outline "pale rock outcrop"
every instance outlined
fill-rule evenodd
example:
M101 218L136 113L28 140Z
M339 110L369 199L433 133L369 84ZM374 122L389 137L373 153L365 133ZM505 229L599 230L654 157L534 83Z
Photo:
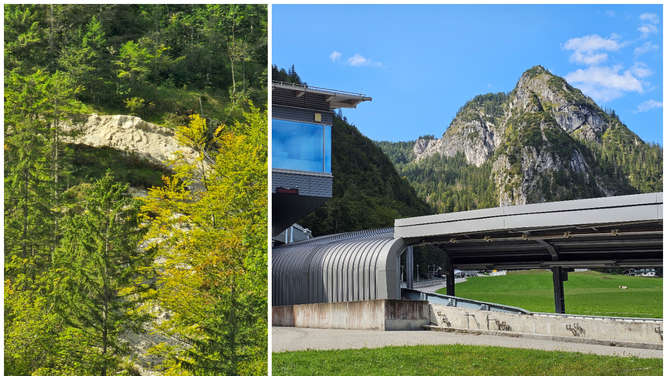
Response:
M67 141L76 144L82 144L94 147L108 147L134 154L150 162L167 166L169 160L176 156L176 152L180 151L187 162L192 163L196 158L196 154L192 149L179 145L174 136L175 132L171 129L163 127L147 122L136 116L124 115L101 115L93 114L88 116L86 120L74 127L77 135Z

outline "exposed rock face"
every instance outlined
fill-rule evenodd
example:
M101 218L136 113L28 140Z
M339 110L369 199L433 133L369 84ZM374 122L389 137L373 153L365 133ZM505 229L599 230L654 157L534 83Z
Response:
M607 114L579 90L572 87L563 79L552 74L539 65L524 72L513 91L508 94L489 94L477 96L460 109L441 139L421 139L416 142L413 149L416 161L438 154L450 157L463 152L468 163L480 166L488 161L492 164L493 179L496 184L499 206L615 194L615 188L605 177L595 176L594 163L582 143L600 143L605 132L613 125L624 126Z
M174 136L174 131L145 121L138 117L126 115L102 115L92 114L77 129L77 136L69 141L75 144L83 144L94 147L109 147L119 150L133 153L153 163L157 163L166 165L168 161L176 156L176 152L180 151L188 162L195 161L196 155L193 150L179 145Z

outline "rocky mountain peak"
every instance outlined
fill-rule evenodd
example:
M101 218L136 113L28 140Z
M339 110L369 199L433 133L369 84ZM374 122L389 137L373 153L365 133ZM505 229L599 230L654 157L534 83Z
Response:
M582 187L577 188L585 197L615 194L614 183L596 175L596 165L589 148L602 146L605 135L618 134L625 140L632 140L636 144L641 141L614 116L606 113L590 98L542 66L538 65L523 72L512 92L480 95L467 102L458 112L440 139L420 139L415 142L413 150L416 162L437 154L448 157L462 153L468 163L479 167L488 162L492 164L494 180L498 188L499 205L541 201L567 198L571 189L565 186L569 179Z

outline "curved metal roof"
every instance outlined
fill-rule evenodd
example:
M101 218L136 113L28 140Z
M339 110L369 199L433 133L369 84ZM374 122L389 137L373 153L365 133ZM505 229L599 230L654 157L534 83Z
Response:
M400 299L400 255L405 247L402 239L394 239L392 228L324 236L301 242L279 247L273 249L272 270L273 305L284 305L329 302L339 302L384 299Z

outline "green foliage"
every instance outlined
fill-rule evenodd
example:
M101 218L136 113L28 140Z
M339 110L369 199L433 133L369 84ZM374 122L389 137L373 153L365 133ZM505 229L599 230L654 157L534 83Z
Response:
M602 145L595 143L585 143L592 153L599 166L602 175L626 183L635 192L657 192L662 191L662 166L663 162L662 157L663 153L661 145L644 143L624 125L612 116L611 125L602 136Z
M140 115L145 105L145 100L142 98L136 97L132 97L130 98L126 98L124 101L125 106L131 115Z
M151 163L138 156L107 147L97 148L84 145L71 145L65 152L63 157L73 168L65 180L66 186L71 187L83 182L91 183L103 177L106 171L110 170L113 176L119 181L128 183L133 187L141 187L146 188L162 185L162 176L168 176L172 173L164 166Z
M65 361L68 370L80 375L115 374L119 369L120 357L130 352L128 344L119 338L128 330L138 334L143 331L142 325L150 316L138 309L142 297L151 286L152 274L148 266L154 261L151 251L138 247L144 231L138 222L138 203L127 194L127 185L114 183L114 176L108 174L84 190L85 201L69 209L70 214L62 224L63 240L55 253L51 277L54 300L54 307L68 325L61 335L84 346L76 352L68 352Z
M503 116L505 111L505 105L508 99L508 94L501 92L497 93L490 93L476 96L458 110L455 119L462 121L471 121L480 119L479 113L482 113L493 119L497 119Z
M198 155L195 161L188 162L179 156L174 162L175 176L166 178L164 187L151 189L142 210L151 227L146 240L163 239L153 244L164 261L155 267L160 287L157 293L159 305L170 312L171 318L163 323L159 329L188 343L187 347L174 347L161 344L153 351L167 358L160 368L165 374L200 375L250 375L266 373L267 345L267 114L250 105L244 121L218 127L213 135L209 135L205 119L193 115L189 125L178 129L177 137L180 142L193 148Z
M628 317L662 317L662 278L631 277L623 275L615 275L591 271L589 272L571 272L564 286L566 311L571 314L600 315ZM458 296L520 307L534 312L554 312L553 284L551 271L537 271L511 272L505 276L467 278L467 282L456 285L456 292ZM628 289L619 289L619 285L628 286ZM445 293L443 288L439 293Z
M634 357L620 357L585 354L573 352L547 351L487 346L449 345L423 346L391 346L373 349L362 349L284 352L272 354L273 375L279 376L286 375L294 376L307 375L426 375L525 375L558 376L627 375L662 375L662 359L642 359Z
M391 226L396 218L430 214L431 210L427 204L416 196L415 192L406 181L399 176L391 162L373 142L361 134L356 127L350 125L342 118L335 116L332 131L332 173L334 177L333 188L333 197L327 203L299 222L309 228L317 235Z
M202 106L196 101L174 110L173 102L164 96L164 89L198 92L198 97L214 97L215 103L230 100L235 104L244 104L247 98L262 107L266 106L267 44L267 7L263 5L122 5L112 4L92 5L78 4L74 5L5 5L5 55L8 59L5 68L25 75L39 68L53 74L57 70L67 71L82 88L76 97L102 113L123 113L128 100L136 105L139 97L145 101L144 106L131 107L130 111L160 122L172 114L181 114L189 109L201 112ZM221 112L217 110L202 114L217 122L234 121L233 114Z
M394 165L398 171L402 171L403 166L413 161L415 156L413 152L414 142L412 141L400 141L398 142L382 141L375 142L387 156ZM433 139L433 136L423 136L419 139Z
M410 181L419 197L423 197L438 213L469 210L496 206L495 188L491 179L491 163L486 163L479 167L468 164L462 152L453 157L434 155L404 166L399 170L400 174Z
M10 72L6 79L5 100L5 199L5 249L7 274L12 277L20 284L25 282L22 278L29 278L33 282L48 264L48 260L57 240L57 217L55 209L58 203L58 193L63 188L59 184L59 178L62 174L62 162L58 157L62 147L58 138L61 132L60 120L77 112L77 107L72 102L72 97L76 91L66 75L59 72L52 74L39 70L25 77L14 71Z
M287 72L284 68L278 69L277 65L272 65L272 80L277 81L298 84L306 84L301 79L296 72L293 64L290 68Z

